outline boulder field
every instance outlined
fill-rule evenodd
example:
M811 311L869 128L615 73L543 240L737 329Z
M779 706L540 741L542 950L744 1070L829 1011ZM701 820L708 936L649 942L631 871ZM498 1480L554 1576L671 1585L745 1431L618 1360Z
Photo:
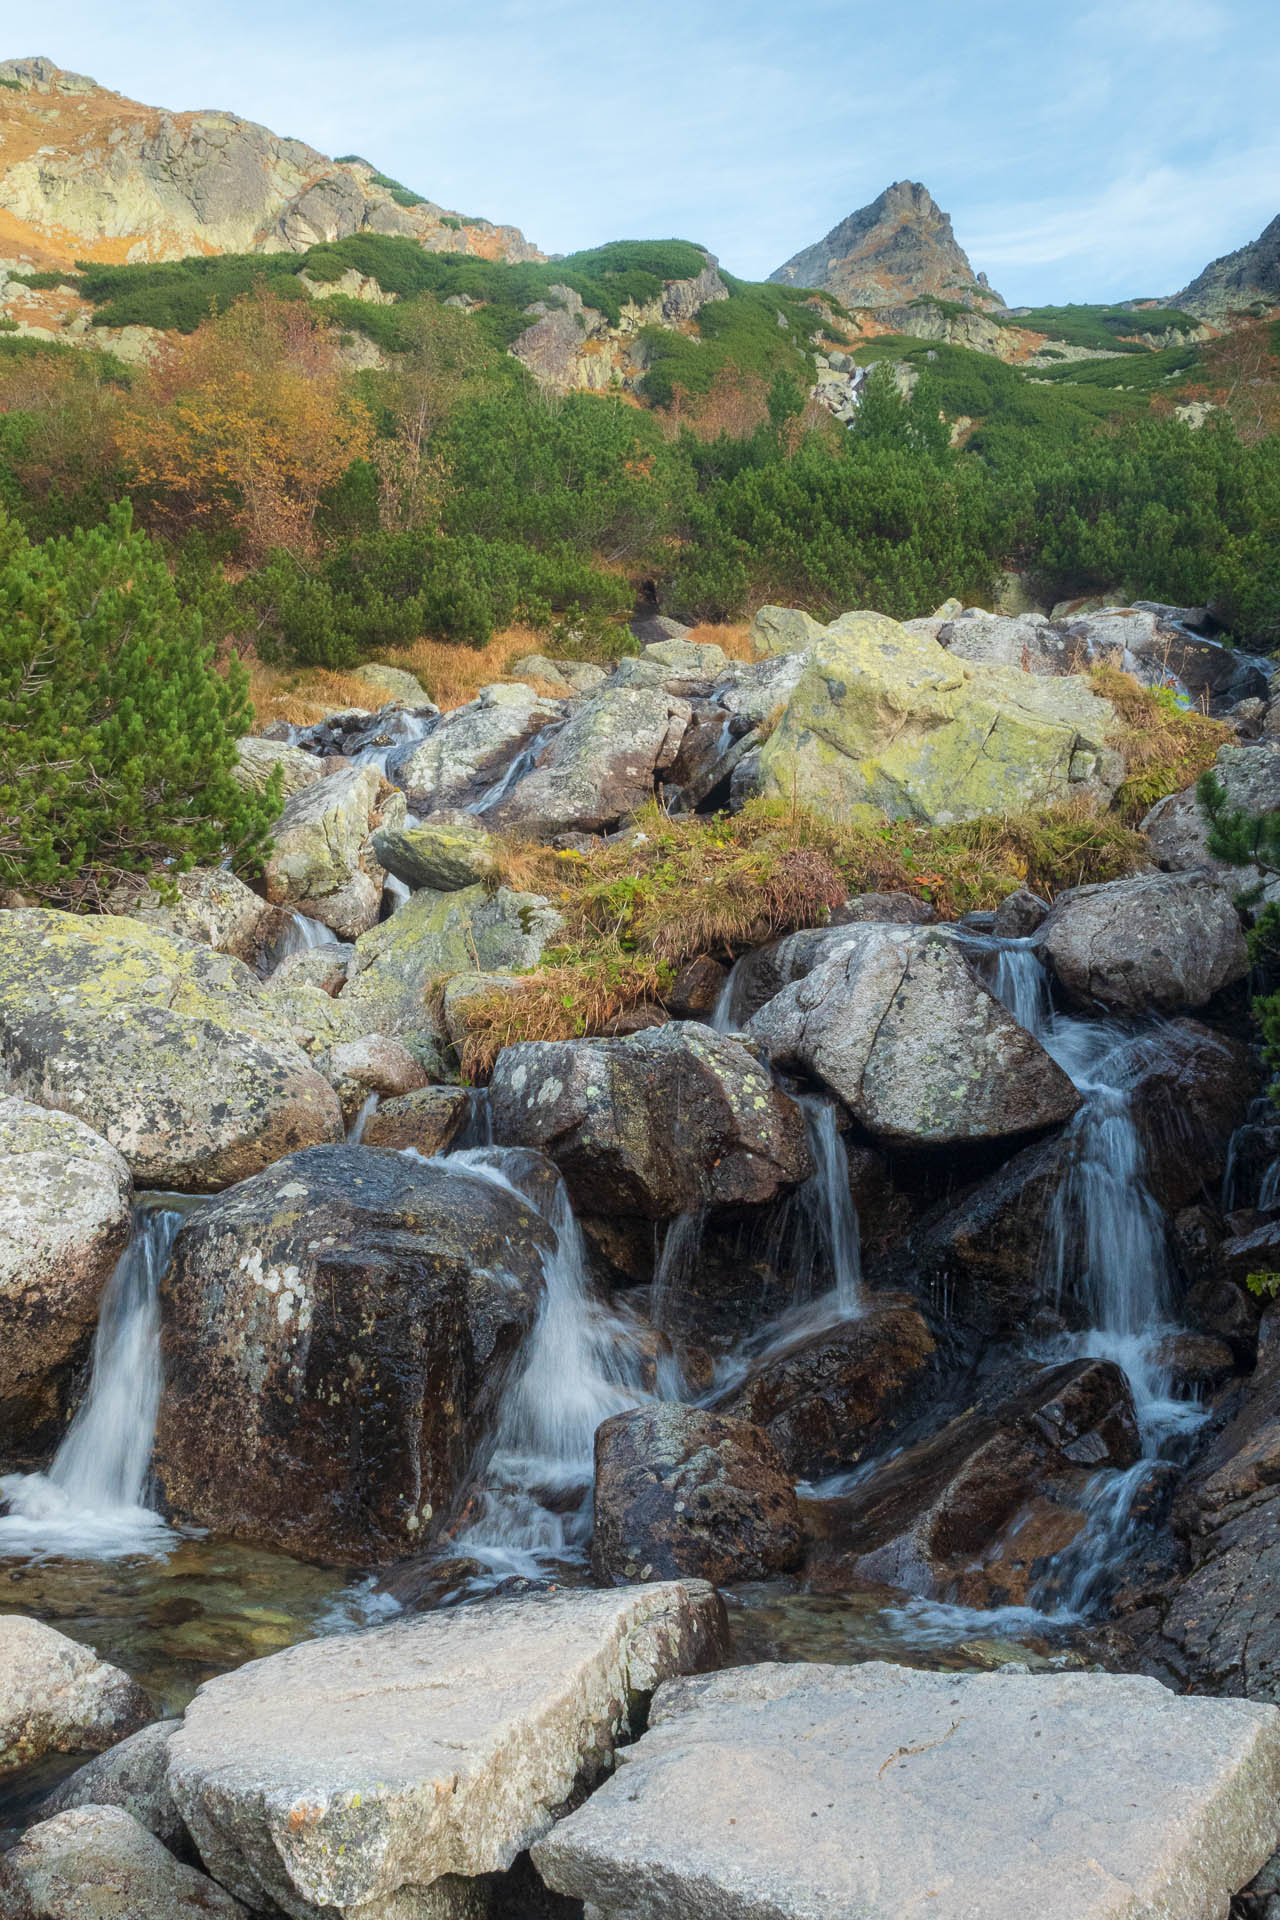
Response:
M1164 608L999 617L952 606L923 621L762 608L745 662L668 624L613 671L537 656L447 714L397 669L371 670L368 708L242 745L239 779L258 791L278 768L285 799L264 874L250 885L219 869L84 917L15 904L0 928L0 1469L48 1468L70 1416L104 1390L92 1334L148 1193L188 1196L152 1301L161 1386L145 1500L174 1525L363 1576L388 1616L370 1630L322 1635L205 1682L182 1716L163 1718L137 1681L37 1620L0 1616L0 1771L83 1754L0 1862L0 1916L343 1915L362 1920L876 1920L936 1911L942 1920L1217 1920L1255 1874L1254 1920L1280 1836L1280 1652L1272 1604L1280 1451L1280 1131L1249 1016L1249 927L1274 877L1213 858L1191 788L1157 801L1121 879L1009 886L997 909L944 919L945 896L910 868L859 893L806 848L809 909L654 968L650 997L616 1016L512 1026L468 1084L472 1015L572 959L575 896L548 878L602 846L644 846L649 804L727 816L757 796L804 805L839 828L883 818L932 829L1058 805L1101 821L1129 774L1103 664L1205 696L1240 742L1207 747L1233 806L1280 808L1280 701ZM742 1660L761 1593L803 1607L959 1622L947 1656L991 1672ZM599 908L628 952L625 884Z

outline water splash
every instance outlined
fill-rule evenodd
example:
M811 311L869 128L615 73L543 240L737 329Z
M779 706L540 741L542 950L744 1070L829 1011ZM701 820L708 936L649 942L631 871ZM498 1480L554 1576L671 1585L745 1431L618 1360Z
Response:
M286 926L278 939L271 944L266 956L267 970L274 970L289 956L322 947L340 944L336 933L317 919L295 910L290 912Z
M486 1570L480 1586L515 1575L536 1579L568 1561L582 1559L590 1540L595 1431L602 1421L652 1398L642 1383L645 1353L643 1328L603 1304L591 1290L584 1241L561 1180L545 1213L554 1235L554 1248L544 1256L544 1294L519 1367L504 1389L490 1450L480 1469L481 1486L473 1516L447 1549L475 1560ZM440 1158L440 1164L486 1179L528 1200L506 1175L507 1149L461 1150Z
M94 1343L90 1386L47 1474L9 1475L0 1478L0 1491L9 1509L0 1522L0 1554L68 1554L89 1560L141 1553L164 1553L176 1536L144 1502L162 1380L158 1292L184 1213L143 1201L135 1211L133 1234L104 1291Z
M364 1132L368 1121L377 1108L380 1096L375 1091L366 1096L348 1130L346 1137L346 1145L357 1146L362 1143Z

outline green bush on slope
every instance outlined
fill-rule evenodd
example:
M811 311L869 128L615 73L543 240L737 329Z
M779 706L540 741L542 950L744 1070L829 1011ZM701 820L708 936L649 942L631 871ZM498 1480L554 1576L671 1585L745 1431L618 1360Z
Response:
M240 868L253 867L280 804L275 790L249 797L232 780L237 738L251 723L246 676L234 660L226 677L216 671L198 614L181 603L159 547L132 528L129 507L120 506L103 526L34 546L13 520L0 516L0 884L57 905L99 904L116 883L137 876L163 882L195 863L216 865L226 855Z

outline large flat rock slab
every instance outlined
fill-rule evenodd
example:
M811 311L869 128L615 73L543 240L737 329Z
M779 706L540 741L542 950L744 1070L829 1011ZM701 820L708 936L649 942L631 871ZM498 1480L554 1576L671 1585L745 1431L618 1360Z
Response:
M717 1665L725 1642L723 1606L712 1586L691 1580L595 1592L565 1591L437 1613L361 1634L305 1643L204 1684L170 1742L169 1783L207 1870L252 1909L273 1900L288 1916L404 1920L471 1912L470 1889L453 1878L501 1871L548 1829L576 1783L600 1776L634 1709L666 1678Z
M858 1668L771 1664L670 1683L658 1692L647 1731L612 1779L533 1848L534 1862L550 1887L586 1900L593 1920L1003 1920L1224 1920L1229 1898L1266 1860L1280 1830L1280 1710L1245 1701L1175 1696L1151 1679L1105 1673L942 1675L871 1662Z

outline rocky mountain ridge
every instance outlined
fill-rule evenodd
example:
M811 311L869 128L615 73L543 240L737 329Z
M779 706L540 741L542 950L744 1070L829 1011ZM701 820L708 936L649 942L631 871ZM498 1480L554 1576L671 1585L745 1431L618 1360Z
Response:
M172 112L141 104L40 56L0 62L0 258L44 272L85 260L125 263L229 252L295 252L365 231L416 239L425 249L512 262L544 259L517 229L455 214L391 180L360 158L334 161L300 140L285 138L227 111Z
M820 241L800 251L770 275L770 281L828 290L850 308L895 308L917 297L932 295L971 309L1003 308L1003 300L974 269L954 235L950 219L922 183L903 180L892 183L874 201L850 214Z
M1175 298L1177 305L1201 318L1220 323L1229 315L1257 308L1267 309L1280 305L1280 217L1279 213L1254 241L1209 263Z

